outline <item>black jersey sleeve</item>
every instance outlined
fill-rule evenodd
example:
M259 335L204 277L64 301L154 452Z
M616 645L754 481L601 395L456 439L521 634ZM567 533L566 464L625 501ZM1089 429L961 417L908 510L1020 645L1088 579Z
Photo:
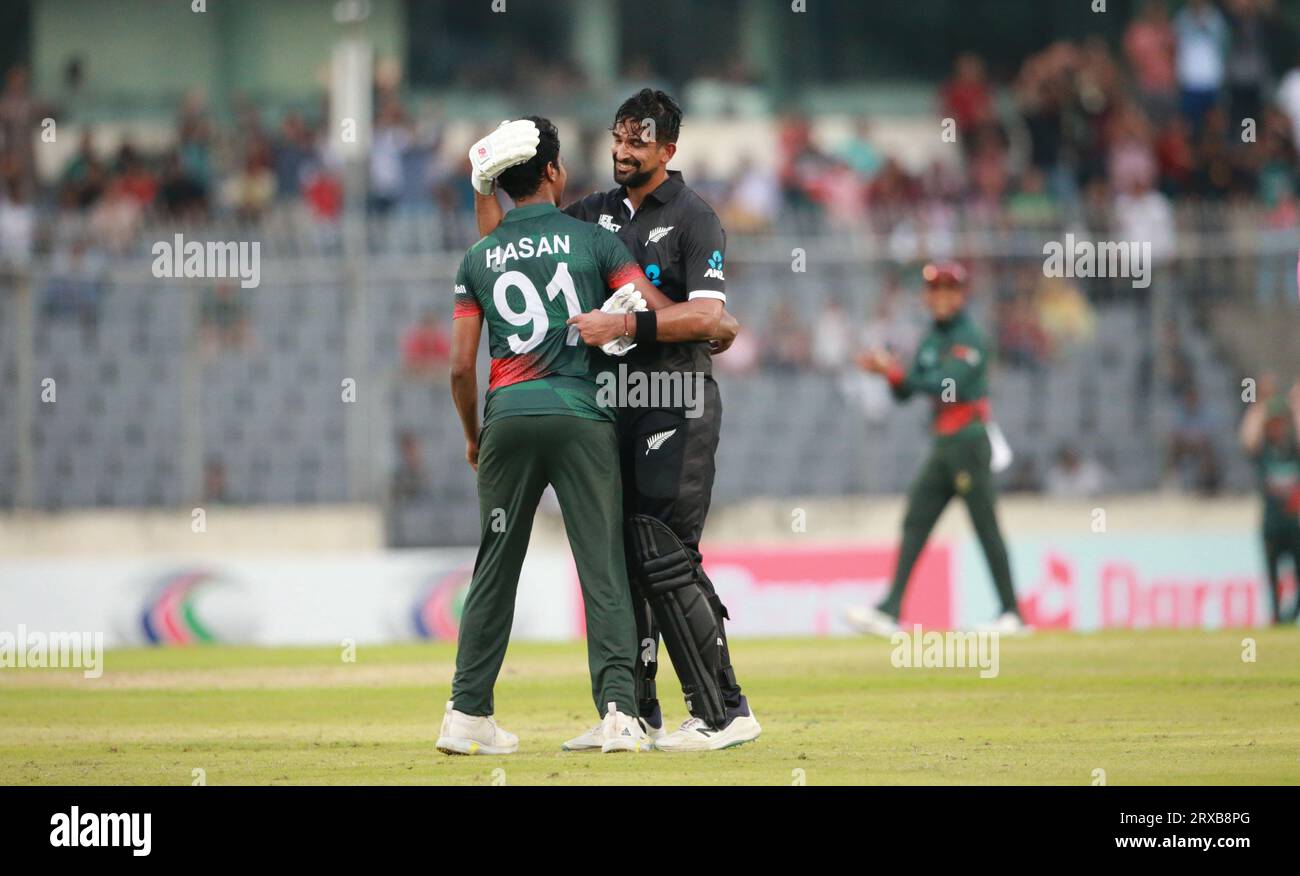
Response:
M686 234L681 238L682 254L682 266L685 274L684 285L688 300L698 298L713 298L726 302L726 289L724 267L726 243L725 234L720 221L715 213L708 211L693 219Z

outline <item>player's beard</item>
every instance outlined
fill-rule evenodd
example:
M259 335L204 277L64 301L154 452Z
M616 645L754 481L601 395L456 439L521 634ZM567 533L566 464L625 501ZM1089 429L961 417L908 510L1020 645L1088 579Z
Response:
M613 166L613 174L615 182L628 188L637 188L648 182L653 175L653 171L646 170L638 163L635 170L626 172L620 171L616 160Z

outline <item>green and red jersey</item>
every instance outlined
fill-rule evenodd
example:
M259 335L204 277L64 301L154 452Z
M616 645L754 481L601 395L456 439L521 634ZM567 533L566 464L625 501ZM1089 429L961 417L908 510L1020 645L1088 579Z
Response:
M935 322L918 347L912 367L906 372L900 366L886 375L894 395L901 402L917 392L932 396L934 408L933 431L939 435L952 435L978 423L980 427L990 419L987 378L988 350L986 341L965 312L961 312L945 322Z
M468 250L456 275L454 318L482 317L487 325L491 366L483 427L504 416L557 414L612 421L614 410L597 403L596 370L604 355L583 343L576 329L565 324L570 317L599 308L611 292L644 273L619 239L609 230L569 217L550 204L535 204L509 210L498 227Z
M1293 433L1288 429L1288 434L1280 444L1275 444L1267 440L1263 442L1254 457L1260 491L1262 495L1264 508L1264 529L1269 532L1289 531L1294 529L1300 521L1300 448Z

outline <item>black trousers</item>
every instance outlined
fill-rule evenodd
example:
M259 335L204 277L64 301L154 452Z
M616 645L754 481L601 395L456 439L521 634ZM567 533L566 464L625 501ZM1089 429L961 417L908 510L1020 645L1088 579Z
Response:
M718 387L711 377L703 377L702 398L693 410L682 407L624 407L619 410L618 424L625 516L640 514L654 517L669 527L698 561L702 560L699 545L710 505L716 469L715 457L720 435L722 408ZM637 674L639 710L643 717L651 717L659 708L653 684L656 676L659 635L648 601L638 592L635 573L631 575L639 645ZM742 693L731 668L722 615L718 620L723 642L719 682L728 707L739 707ZM702 583L712 593L713 585L701 571Z

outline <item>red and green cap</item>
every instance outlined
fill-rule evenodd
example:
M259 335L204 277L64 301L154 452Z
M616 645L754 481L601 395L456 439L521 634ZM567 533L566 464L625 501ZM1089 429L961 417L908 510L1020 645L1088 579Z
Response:
M923 280L928 288L943 287L953 287L964 288L967 284L968 279L966 270L960 263L953 261L947 262L934 262L926 264L922 271Z

